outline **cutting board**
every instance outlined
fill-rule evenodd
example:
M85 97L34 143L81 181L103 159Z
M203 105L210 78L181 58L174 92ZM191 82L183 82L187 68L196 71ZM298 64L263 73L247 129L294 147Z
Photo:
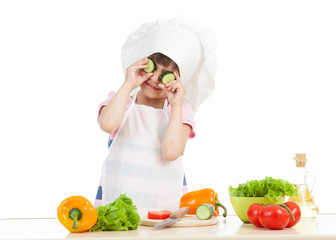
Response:
M169 227L194 227L205 226L214 225L218 223L219 222L217 218L218 217L211 217L210 219L206 220L200 220L194 215L187 215L180 221L179 221ZM162 220L149 219L145 217L143 218L141 218L140 223L141 225L146 226L154 226L158 223L162 221Z

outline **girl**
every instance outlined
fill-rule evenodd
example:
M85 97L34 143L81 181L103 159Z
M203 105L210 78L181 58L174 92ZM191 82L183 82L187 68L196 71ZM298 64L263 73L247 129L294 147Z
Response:
M112 202L122 193L126 193L134 202L140 215L144 215L149 210L177 210L180 198L183 193L183 182L184 172L182 164L182 157L188 138L196 136L193 131L195 124L193 120L194 111L209 93L209 84L213 78L205 77L203 81L198 80L204 70L204 52L200 39L187 28L182 19L175 19L168 21L162 21L143 26L129 37L123 48L122 57L125 74L125 81L116 93L111 92L108 98L100 107L98 122L102 130L110 134L112 142L110 146L110 151L103 165L101 188L102 192L101 197L103 205ZM174 73L176 80L164 85L160 82L160 75L166 71ZM151 73L144 72L149 58L156 64L156 69ZM136 56L140 56L133 61ZM185 83L187 87L185 91ZM96 206L100 203L96 202Z

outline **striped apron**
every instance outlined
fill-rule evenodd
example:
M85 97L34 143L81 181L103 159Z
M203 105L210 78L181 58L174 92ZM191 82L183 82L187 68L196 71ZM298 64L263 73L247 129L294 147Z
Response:
M124 118L119 127L116 135L110 147L110 151L104 163L102 170L101 188L103 193L101 203L103 205L113 202L122 192L131 198L138 209L139 215L146 215L149 210L169 210L174 211L178 209L180 199L183 193L183 187L184 173L182 163L182 156L174 161L165 160L161 156L161 143L169 120L167 110L167 100L162 110L143 105L139 105L135 103L137 95L136 93L129 108L125 114Z

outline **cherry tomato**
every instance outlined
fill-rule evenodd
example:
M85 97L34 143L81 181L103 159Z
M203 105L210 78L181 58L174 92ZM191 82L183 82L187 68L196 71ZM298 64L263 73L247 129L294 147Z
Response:
M294 202L288 202L284 203L286 204L292 213L295 219L294 221L291 217L288 224L286 227L291 227L295 226L300 219L301 217L301 212L300 208L298 204Z
M148 219L165 219L169 217L172 212L167 210L163 210L165 211L148 211Z
M259 220L262 226L267 228L281 230L279 229L284 229L288 224L291 217L288 211L284 208L277 205L269 205L262 208L261 209L259 215Z
M255 204L251 204L249 208L248 207L247 216L249 221L254 225L258 227L262 227L262 226L259 220L259 213L261 208L263 208L263 206L257 203L253 203Z

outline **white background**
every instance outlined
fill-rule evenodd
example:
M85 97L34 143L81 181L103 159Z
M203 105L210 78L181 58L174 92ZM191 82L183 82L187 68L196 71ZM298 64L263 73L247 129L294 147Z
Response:
M208 187L213 188L218 192L220 200L228 207L229 214L233 214L227 190L229 186L268 176L293 181L294 157L297 152L307 153L308 162L307 169L316 173L319 179L314 198L321 212L336 212L335 197L335 172L334 168L336 139L335 92L336 68L336 1L330 1L172 1L122 1L0 1L0 161L0 218L23 217L56 217L56 209L62 200L73 195L83 195L93 203L100 178L102 164L108 152L107 143L108 135L101 131L96 121L99 103L105 100L110 90L118 90L124 79L120 61L121 48L128 35L144 22L181 15L188 19L200 21L214 29L217 38L219 63L217 68L216 87L214 94L203 103L196 115L196 138L188 142L184 159L185 171L190 191Z

